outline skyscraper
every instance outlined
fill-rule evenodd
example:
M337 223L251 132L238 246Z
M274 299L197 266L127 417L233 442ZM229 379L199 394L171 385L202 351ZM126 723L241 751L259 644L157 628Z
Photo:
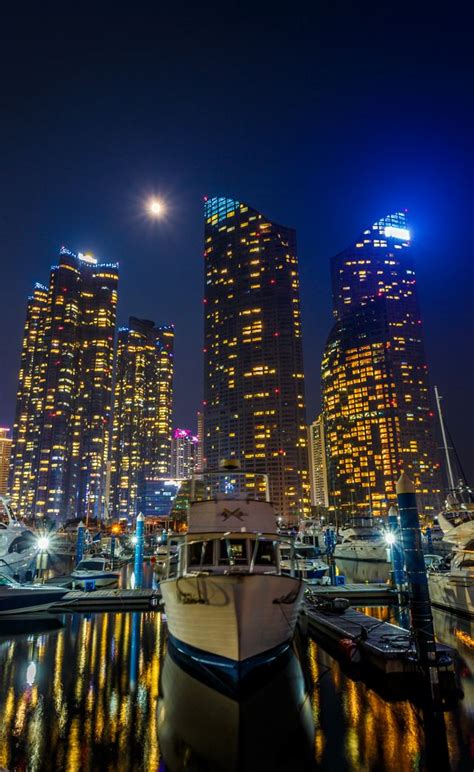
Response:
M236 459L247 474L247 488L254 493L259 475L268 474L271 498L282 518L295 518L308 512L309 504L303 364L296 237L295 231L271 221L262 214L236 199L218 197L205 200L205 310L204 455L208 469L216 469L222 459Z
M171 464L170 477L177 479L189 479L195 471L198 461L198 437L193 434L191 430L177 428L172 432L171 449Z
M109 443L113 357L117 299L118 265L114 263L100 263L90 255L76 254L63 247L60 251L57 265L52 266L48 290L38 283L28 302L22 352L12 450L10 487L13 506L20 515L66 519L67 517L102 516L105 496L104 485Z
M8 436L10 431L8 428L0 428L0 495L6 495L8 490L8 484L12 439Z
M331 264L335 323L327 342L322 365L323 404L329 463L329 493L332 506L346 512L371 510L374 514L386 513L388 503L394 500L396 480L402 468L412 477L420 494L421 505L428 510L436 506L439 489L439 475L434 438L433 413L430 403L427 369L410 238L405 212L386 216L364 231L355 244L333 258Z
M146 479L169 477L170 467L174 332L173 325L155 326L154 322L130 317L129 326L119 330L117 351L111 461L111 505L114 516L136 516L140 510L140 498L144 495Z
M328 487L325 430L323 414L320 414L308 427L308 446L309 472L311 495L311 505L314 507L329 507Z

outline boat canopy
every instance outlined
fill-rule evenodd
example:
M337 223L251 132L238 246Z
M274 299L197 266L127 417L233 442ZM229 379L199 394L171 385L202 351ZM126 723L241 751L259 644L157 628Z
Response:
M270 503L245 497L231 497L223 495L211 500L194 502L190 507L188 519L188 534L207 533L223 533L236 531L272 534L276 534L276 518L274 510Z

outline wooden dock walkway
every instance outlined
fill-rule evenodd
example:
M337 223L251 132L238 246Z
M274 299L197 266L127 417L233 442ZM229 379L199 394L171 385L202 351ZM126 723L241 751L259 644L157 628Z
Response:
M323 599L343 598L348 600L353 605L370 605L371 603L388 604L397 602L397 592L390 585L383 583L375 583L371 584L359 583L349 583L337 586L312 584L307 583L308 588L311 590L312 594Z
M350 608L340 613L319 609L312 603L305 601L304 608L309 633L317 640L322 640L333 644L333 650L346 662L370 666L387 675L394 674L408 674L419 673L419 664L415 644L409 631L387 622L383 622ZM450 647L438 644L437 649L448 670L454 671L455 652Z
M121 589L115 588L85 592L80 590L68 592L59 602L49 609L52 612L62 612L67 611L84 613L89 612L97 612L118 611L116 612L159 610L161 605L161 596L159 590L149 589Z

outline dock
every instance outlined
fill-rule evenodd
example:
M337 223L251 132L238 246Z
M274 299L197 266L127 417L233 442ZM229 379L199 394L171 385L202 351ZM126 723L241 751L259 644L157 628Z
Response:
M351 605L390 604L398 603L397 591L393 589L390 585L383 583L350 583L336 586L328 585L320 585L307 583L310 590L313 595L322 599L343 598L349 601Z
M77 612L81 613L92 612L102 612L113 611L118 612L141 611L160 610L161 604L161 595L159 590L147 589L119 589L115 588L86 592L79 590L75 590L68 593L56 604L49 609L50 612Z
M319 610L315 604L305 601L304 607L307 623L308 633L317 640L332 644L332 653L349 663L368 666L387 675L408 675L419 674L420 668L414 641L409 631L387 622L382 622L361 612L348 608L340 613L327 610ZM454 672L455 651L448 646L437 644L438 659L449 672Z

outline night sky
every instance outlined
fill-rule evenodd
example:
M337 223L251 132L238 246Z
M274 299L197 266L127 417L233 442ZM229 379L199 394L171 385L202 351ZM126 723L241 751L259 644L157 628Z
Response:
M176 325L175 424L193 428L202 393L203 195L233 195L276 221L297 228L300 265L308 419L314 419L320 404L319 369L323 346L332 322L328 258L353 242L361 231L388 212L409 208L431 380L445 396L446 418L469 479L474 483L473 368L473 259L472 116L474 75L470 49L471 18L437 16L433 4L397 4L362 9L334 0L314 3L273 4L205 3L191 10L175 3L173 12L156 3L152 12L131 4L130 16L95 9L94 15L54 15L42 7L36 19L23 10L16 18L3 15L0 36L1 81L0 273L0 424L12 425L26 298L36 280L46 283L60 245L94 253L99 259L120 261L119 323L134 315ZM168 205L167 221L151 222L143 210L149 194L160 195Z

